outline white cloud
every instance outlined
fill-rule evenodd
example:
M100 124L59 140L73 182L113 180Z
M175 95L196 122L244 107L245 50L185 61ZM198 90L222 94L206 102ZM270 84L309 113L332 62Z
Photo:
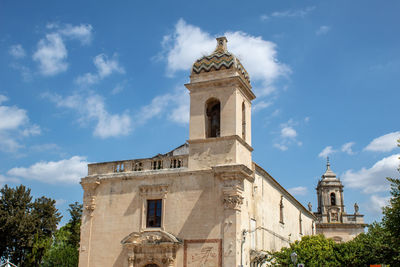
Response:
M326 147L320 152L318 156L322 158L325 158L334 153L336 152L338 152L331 147L333 146L328 146Z
M55 103L58 107L62 107L72 109L76 111L80 114L80 122L83 123L87 121L96 121L96 125L93 134L101 138L107 138L128 135L131 131L131 117L125 112L121 114L113 114L107 111L103 98L99 95L93 94L86 96L79 94L74 94L67 97L62 97L59 95L46 93L44 97Z
M94 63L98 71L98 73L101 78L106 77L113 73L114 72L125 73L124 69L119 65L116 54L113 55L113 58L109 59L108 58L105 54L98 54L94 59Z
M68 202L64 199L56 199L56 206L61 206L67 203Z
M284 138L295 138L297 136L297 132L291 127L289 126L287 126L281 129L281 136Z
M276 90L274 84L279 78L287 76L291 71L287 65L280 63L277 59L277 55L276 44L258 37L252 36L243 32L238 31L234 32L227 32L224 34L228 40L228 50L238 56L248 72L251 74L251 78L254 83L261 83L254 88L258 96L266 95ZM204 55L210 54L215 48L216 44L215 38L198 27L188 24L181 18L176 25L174 33L170 35L165 36L162 43L163 47L163 52L157 57L167 61L167 74L171 75L180 70L189 71L194 61Z
M354 153L352 149L352 146L356 143L352 142L348 142L348 143L343 144L341 148L341 151L346 153L350 155L353 155Z
M122 84L118 84L111 90L111 94L114 95L115 95L123 91L124 90L124 86Z
M88 85L97 83L101 80L115 72L123 74L125 71L123 67L121 67L118 61L117 56L115 53L111 59L109 59L107 55L103 54L98 54L93 60L93 62L97 70L96 74L91 73L87 73L77 78L76 81L79 84L88 84Z
M297 144L298 146L302 146L302 142L297 140L296 138L298 134L297 135L297 131L294 128L295 125L298 125L298 122L296 122L291 119L289 121L280 125L281 129L279 138L275 141L274 146L282 151L286 151L289 147L289 146L293 144Z
M399 162L398 159L400 154L395 154L388 157L383 158L377 162L370 168L363 168L357 171L349 170L345 172L342 176L344 182L347 187L352 188L358 188L362 189L364 193L368 194L372 193L388 191L390 187L386 177L396 177L398 174L397 170Z
M329 26L323 25L321 26L320 26L316 32L316 35L322 35L327 34L330 30L331 28Z
M65 39L75 39L80 41L82 45L90 44L92 37L92 26L88 24L82 24L77 26L69 25L71 24L60 25L56 23L47 24L47 29L52 30L52 32L45 35L45 37L38 42L37 49L33 55L33 60L38 62L39 66L39 70L42 75L49 76L55 75L64 72L68 69L68 63L66 62L68 53L65 43L64 44Z
M40 126L29 124L29 119L26 110L19 108L15 106L8 106L1 104L9 99L5 96L0 94L0 150L10 152L14 152L22 147L18 139L27 136L40 134Z
M275 143L272 145L282 151L286 151L288 148L288 146L283 144L277 143Z
M252 112L255 113L272 105L273 103L271 101L267 102L262 100L261 101L257 101L256 103L252 105Z
M45 183L56 184L60 183L75 184L79 182L81 178L87 175L87 164L86 157L74 156L69 159L66 159L58 161L41 161L32 165L28 167L18 167L10 169L7 173L8 176L20 178L37 180Z
M302 186L298 186L298 187L289 188L288 191L294 196L303 196L307 195L308 191L306 187Z
M298 17L302 18L306 16L315 9L315 6L312 6L301 9L293 10L288 10L276 12L274 12L270 15L271 17L280 18L293 18Z
M0 132L3 132L9 130L15 130L19 128L24 125L26 125L29 120L26 111L15 106L0 106Z
M78 39L83 45L87 45L91 43L92 37L92 33L93 27L89 24L81 24L77 26L74 26L70 24L67 24L63 27L59 28L59 31L62 35L72 39Z
M0 187L1 187L5 184L10 182L13 183L20 183L20 180L16 178L12 177L7 177L3 175L0 174Z
M370 202L368 206L367 207L370 211L376 214L381 214L382 212L382 208L388 205L390 197L388 196L384 197L376 195L371 195L369 202Z
M151 103L147 105L142 107L140 111L135 118L138 123L144 123L153 118L159 116L166 114L167 118L171 121L181 124L187 124L189 121L189 108L190 110L189 96L186 89L182 87L177 87L174 92L161 95L157 96L152 99Z
M24 58L26 54L24 49L21 44L18 44L10 46L9 50L10 56L11 54L14 58L21 59L19 58Z
M33 56L33 60L37 61L39 64L39 69L42 75L49 76L57 74L66 71L68 67L66 60L67 56L67 50L63 41L60 34L56 33L46 34L45 39L41 39L38 44L38 47L36 51Z
M6 101L8 101L8 97L3 95L0 95L0 104L1 104Z
M398 132L393 132L379 137L374 139L373 141L364 148L364 150L368 151L381 152L389 152L396 148L398 143L397 142L398 139L400 139L400 131L396 131Z
M260 16L260 20L263 21L270 19L269 18L269 16L265 14L264 14Z

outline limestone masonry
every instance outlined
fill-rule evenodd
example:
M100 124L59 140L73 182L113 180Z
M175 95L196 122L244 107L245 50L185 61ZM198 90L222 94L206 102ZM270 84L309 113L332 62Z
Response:
M170 152L149 158L89 164L87 177L82 178L81 184L84 190L79 267L204 267L258 266L266 251L278 250L303 236L321 232L340 241L351 238L363 230L362 217L357 210L353 216L344 213L342 186L331 171L329 167L317 187L319 208L315 214L301 204L261 167L252 161L251 130L251 102L256 96L252 93L249 75L237 57L227 51L227 39L221 36L217 41L217 48L211 55L202 57L193 64L189 83L185 85L190 92L190 114L189 139L186 143Z

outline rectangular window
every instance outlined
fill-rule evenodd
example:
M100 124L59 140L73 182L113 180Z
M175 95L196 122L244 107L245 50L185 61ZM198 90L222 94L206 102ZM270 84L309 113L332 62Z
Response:
M150 228L151 227L161 227L161 223L162 205L162 199L159 199L155 200L147 200L147 212L146 227Z

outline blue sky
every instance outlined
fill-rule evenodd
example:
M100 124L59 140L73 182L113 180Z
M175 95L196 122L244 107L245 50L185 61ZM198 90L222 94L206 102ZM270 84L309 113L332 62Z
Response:
M337 173L345 185L344 195L347 212L352 214L354 201L358 203L368 223L380 218L380 207L385 204L389 195L389 184L384 180L386 176L398 177L399 151L395 141L400 137L399 114L400 47L399 18L400 3L396 1L205 1L198 2L183 1L0 1L0 185L27 184L35 198L44 195L56 199L58 208L67 216L68 204L83 199L79 179L87 174L87 163L147 157L167 152L188 140L188 92L183 86L189 79L191 64L199 57L215 49L215 37L225 35L228 39L228 49L240 58L250 75L257 99L253 103L252 130L253 160L262 166L305 205L310 201L316 209L316 183L325 170L326 156L330 157L333 171Z

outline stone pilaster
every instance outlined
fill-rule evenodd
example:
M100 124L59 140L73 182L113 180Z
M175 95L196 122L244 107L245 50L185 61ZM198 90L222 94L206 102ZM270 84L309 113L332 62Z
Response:
M241 228L241 212L244 199L243 193L244 187L244 181L245 179L253 181L253 172L244 165L222 165L213 167L215 175L221 182L221 201L224 207L224 220L221 225L223 226L222 233L222 246L223 244L222 266L236 266L240 265L241 253L242 229Z

